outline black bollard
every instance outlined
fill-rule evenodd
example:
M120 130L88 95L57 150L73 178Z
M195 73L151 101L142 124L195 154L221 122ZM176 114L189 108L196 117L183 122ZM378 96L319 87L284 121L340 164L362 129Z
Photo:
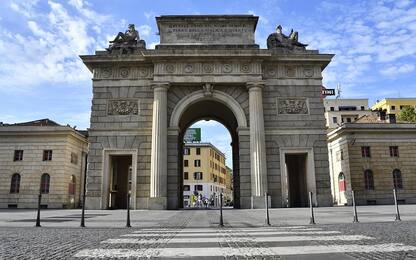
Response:
M352 195L353 211L353 223L359 223L358 218L356 207L356 205L354 191L352 191Z
M396 211L395 221L401 221L399 210L397 198L397 192L395 188L394 187L393 192L395 205Z
M265 224L268 226L270 226L269 212L268 199L268 194L266 191L265 196L265 205L266 213Z
M315 221L313 207L312 196L312 192L309 192L309 197L310 211L311 215L309 224L316 224Z
M86 191L86 176L88 164L87 163L88 158L88 154L86 154L85 159L84 179L83 188L82 208L81 220L81 224L80 225L81 227L85 227L85 209Z
M38 197L38 203L37 214L36 225L34 226L39 227L41 227L40 220L40 216L41 202L41 198L42 196L40 191Z
M130 192L128 192L127 199L127 220L126 227L130 228L131 227L130 220Z
M220 197L220 222L219 226L222 227L224 227L223 218L223 208L222 210L223 204L223 195L221 192Z

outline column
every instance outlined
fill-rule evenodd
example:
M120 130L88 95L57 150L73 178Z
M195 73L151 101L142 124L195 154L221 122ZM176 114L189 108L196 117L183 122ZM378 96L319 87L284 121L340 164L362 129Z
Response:
M264 86L264 81L260 81L256 82L248 82L247 86L249 93L249 102L250 136L250 148L251 172L252 208L264 208L264 193L267 192L267 177L266 154L265 141L264 124L262 90Z
M152 131L151 158L151 169L150 188L149 209L166 209L167 203L167 92L169 87L169 83L161 82L154 82L152 85L154 92L153 110Z

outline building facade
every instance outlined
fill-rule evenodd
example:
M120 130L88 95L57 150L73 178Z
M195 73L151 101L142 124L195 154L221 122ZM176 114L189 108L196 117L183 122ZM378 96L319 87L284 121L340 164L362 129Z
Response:
M161 42L153 50L145 48L145 42L141 39L124 40L120 36L105 50L80 57L93 74L93 99L89 134L90 148L87 189L87 207L91 209L107 209L110 205L110 194L123 198L131 191L131 207L137 209L174 209L183 207L182 178L183 136L187 128L200 119L215 119L224 125L230 132L232 139L234 195L234 208L264 208L264 193L269 192L272 207L308 206L308 191L313 192L313 202L321 207L331 205L329 169L325 127L324 108L321 98L322 72L332 59L333 54L321 54L316 50L307 50L297 37L290 37L284 34L280 25L267 39L267 49L261 49L255 42L255 33L258 17L251 15L167 16L156 17ZM138 34L127 31L124 38ZM117 208L126 207L120 203Z
M229 194L231 192L227 186L227 173L225 162L225 155L213 145L209 143L187 143L184 145L183 166L183 187L184 207L190 207L195 206L195 200L200 194L203 200L209 201L211 205L218 205L219 194Z
M359 118L365 115L370 115L371 111L368 106L368 99L324 99L325 114L326 124L327 128L334 129L338 127L344 123L350 123L355 121Z
M394 114L392 115L397 115L404 107L408 106L415 107L416 109L416 98L385 98L384 100L378 101L372 106L372 110L381 110L385 111L387 115Z
M62 126L48 119L43 119L24 123L12 124L0 124L0 208L37 208L39 192L42 194L41 207L54 208L74 208L80 205L86 157L88 148L86 132L80 132L68 126Z
M394 203L392 190L396 187L398 194L398 200L402 203L416 203L416 163L415 159L416 147L416 124L410 124L390 123L382 121L373 116L366 116L353 123L346 123L328 134L331 181L334 204L339 205L352 205L351 191L354 190L357 205L390 204Z

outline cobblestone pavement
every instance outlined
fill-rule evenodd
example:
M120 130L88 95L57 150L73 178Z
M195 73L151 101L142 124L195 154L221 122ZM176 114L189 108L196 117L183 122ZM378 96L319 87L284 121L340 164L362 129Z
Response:
M42 228L28 227L18 227L19 222L15 222L10 218L10 226L4 224L0 228L0 259L145 259L149 258L162 259L180 258L195 259L393 259L416 259L416 221L361 223L349 223L306 225L292 225L272 219L272 226L265 226L262 211L229 210L224 212L224 227L220 229L218 211L210 210L187 210L183 211L132 211L132 228L123 228L124 212L110 212L114 222L107 216L103 216L107 211L101 211L101 215L96 212L87 217L87 228L75 227L76 220L69 221L74 215L72 211L61 211L55 214L52 222L44 221ZM117 222L118 228L102 227L93 227L104 219L106 225ZM57 219L64 219L74 227L65 227L57 226Z

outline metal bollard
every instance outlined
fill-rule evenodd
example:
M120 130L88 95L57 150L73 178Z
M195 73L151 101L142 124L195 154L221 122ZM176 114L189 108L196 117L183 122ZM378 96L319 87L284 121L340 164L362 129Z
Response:
M315 221L313 207L312 196L312 192L309 192L309 197L310 211L311 215L309 224L316 224Z
M128 192L127 197L127 220L126 227L129 228L131 227L130 220L130 192Z
M265 224L269 226L270 226L269 212L268 199L268 194L266 191L265 196L265 205L266 213Z
M356 207L356 205L354 191L352 191L352 195L353 211L353 223L359 223L358 218Z
M395 205L396 211L395 221L401 221L399 209L397 199L397 192L395 188L394 187L393 192Z
M86 175L88 166L87 162L88 158L88 154L86 154L85 159L84 177L83 188L82 208L81 221L80 227L85 227L85 209L86 191Z
M223 218L223 208L222 210L223 204L223 195L221 192L220 197L220 222L219 226L222 227L224 227Z
M41 200L42 194L41 196L41 192L40 190L38 197L38 203L37 214L36 225L34 226L39 227L41 227L40 220L40 212L41 204Z

